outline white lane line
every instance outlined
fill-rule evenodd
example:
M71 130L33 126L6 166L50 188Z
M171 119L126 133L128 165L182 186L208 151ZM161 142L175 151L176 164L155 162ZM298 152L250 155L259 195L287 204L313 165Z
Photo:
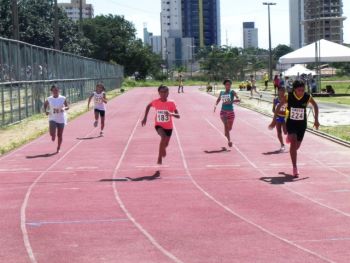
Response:
M303 243L307 243L311 242L309 243L316 242L322 242L339 241L346 241L350 240L350 237L337 237L333 238L320 239L310 240L297 240L293 242Z
M69 224L87 224L106 223L110 223L121 222L130 221L126 218L114 218L112 219L99 219L77 220L57 221L41 221L27 222L26 224L29 226L36 227L40 227L44 225L50 225Z
M182 263L182 261L175 256L158 243L156 239L143 228L141 224L136 221L136 220L128 210L125 205L121 198L117 189L117 186L115 181L113 181L112 186L113 184L113 189L115 198L121 208L124 212L125 214L128 218L136 227L154 246L166 256L173 261L177 263ZM132 139L133 138L141 118L139 117L130 135L121 155L113 173L113 179L116 179L120 168L130 144Z
M265 233L276 238L277 239L297 248L305 252L315 256L327 262L335 263L335 262L319 254L301 246L272 232L260 225L252 221L237 213L230 208L219 201L209 193L202 188L195 180L189 170L187 163L182 146L181 142L179 137L175 125L174 128L179 147L183 162L186 172L195 186L206 196L218 205L231 214L239 218L249 224L259 229ZM242 156L244 158L254 167L252 162L238 149L238 151ZM213 127L223 136L225 136L207 119L205 120ZM256 170L263 174L259 169L255 166Z
M254 163L249 159L239 150L235 144L233 144L233 146L249 164L253 167L257 169L258 168L256 164ZM209 125L213 127L216 131L226 139L226 138L219 129L206 118L205 119Z
M135 168L166 168L170 166L168 165L139 165L135 166Z
M209 164L207 165L205 166L209 168L214 168L229 167L241 167L241 165L237 164L225 164L227 165L221 164L216 164L218 165L214 164Z
M333 207L320 202L301 193L296 191L289 187L284 185L282 187L291 192L307 200L320 206L328 209L347 217L350 217L350 213L348 213ZM309 156L307 157L322 166L339 174L344 176L348 181L349 179L349 175L343 173L333 168L331 168L326 165L322 162ZM259 172L265 176L267 175L261 170L257 169ZM275 138L271 134L267 134L265 131L264 134L270 136L268 137ZM247 122L243 120L247 125L253 127L252 125Z
M61 161L82 143L84 141L79 141L74 145L62 156L52 164L44 171L39 175L29 187L26 193L25 197L21 206L20 215L20 222L22 233L24 244L28 255L31 262L33 263L37 263L29 238L29 237L26 225L26 211L31 193L34 188L42 178L46 175L49 170L55 166ZM91 130L90 130L86 136L87 136L95 130L95 128Z

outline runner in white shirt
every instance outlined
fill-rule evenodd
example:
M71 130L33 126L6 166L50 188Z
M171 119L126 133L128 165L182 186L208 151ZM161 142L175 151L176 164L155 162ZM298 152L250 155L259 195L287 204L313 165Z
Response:
M107 100L104 87L103 84L97 84L96 86L96 90L91 94L88 100L88 110L92 99L93 97L94 99L94 118L95 116L94 126L97 127L98 125L98 120L100 115L101 117L101 129L100 133L101 137L103 135L103 131L105 124L105 116L106 106Z
M58 86L54 85L51 88L52 96L48 97L44 104L44 108L45 112L49 117L49 130L52 140L54 142L57 134L58 141L57 148L57 153L59 152L63 139L63 134L64 128L67 123L67 116L66 112L69 108L68 104L65 97L60 95L60 91Z

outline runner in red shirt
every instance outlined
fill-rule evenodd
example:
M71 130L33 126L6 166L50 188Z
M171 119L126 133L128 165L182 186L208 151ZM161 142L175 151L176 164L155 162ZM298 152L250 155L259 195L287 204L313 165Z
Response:
M166 149L169 143L172 133L173 128L172 117L180 118L180 116L173 101L168 101L167 99L169 95L169 90L167 86L161 85L158 89L159 94L160 98L152 101L146 108L145 115L142 121L142 127L146 124L149 111L151 107L154 107L156 111L155 122L155 128L161 139L159 147L158 164L162 164L162 160L166 155Z

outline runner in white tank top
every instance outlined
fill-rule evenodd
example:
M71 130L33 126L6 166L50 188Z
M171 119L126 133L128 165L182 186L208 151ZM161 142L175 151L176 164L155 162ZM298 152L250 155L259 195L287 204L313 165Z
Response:
M96 85L96 89L90 96L88 102L88 108L89 110L90 103L93 97L94 101L94 118L95 116L94 126L97 127L98 125L98 120L100 116L101 118L101 127L100 136L104 135L103 134L103 130L105 125L105 116L107 99L104 91L105 89L103 85L104 84L98 84Z
M52 96L48 97L44 104L44 108L45 112L49 117L49 130L52 140L54 142L57 134L58 141L57 148L57 153L59 152L63 139L63 134L64 128L67 123L67 116L66 112L69 108L68 104L65 97L59 94L59 88L54 85L51 88Z

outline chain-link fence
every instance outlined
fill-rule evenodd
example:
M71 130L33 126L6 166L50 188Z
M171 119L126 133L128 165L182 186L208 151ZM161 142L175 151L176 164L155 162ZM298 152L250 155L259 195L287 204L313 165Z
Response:
M112 64L67 53L40 47L17 41L1 38L0 39L0 125L1 126L17 122L34 114L42 112L45 99L50 95L50 89L51 85L56 84L61 88L62 95L66 96L68 101L71 103L86 99L94 89L98 82L102 82L105 86L106 90L120 88L123 80L123 66Z

